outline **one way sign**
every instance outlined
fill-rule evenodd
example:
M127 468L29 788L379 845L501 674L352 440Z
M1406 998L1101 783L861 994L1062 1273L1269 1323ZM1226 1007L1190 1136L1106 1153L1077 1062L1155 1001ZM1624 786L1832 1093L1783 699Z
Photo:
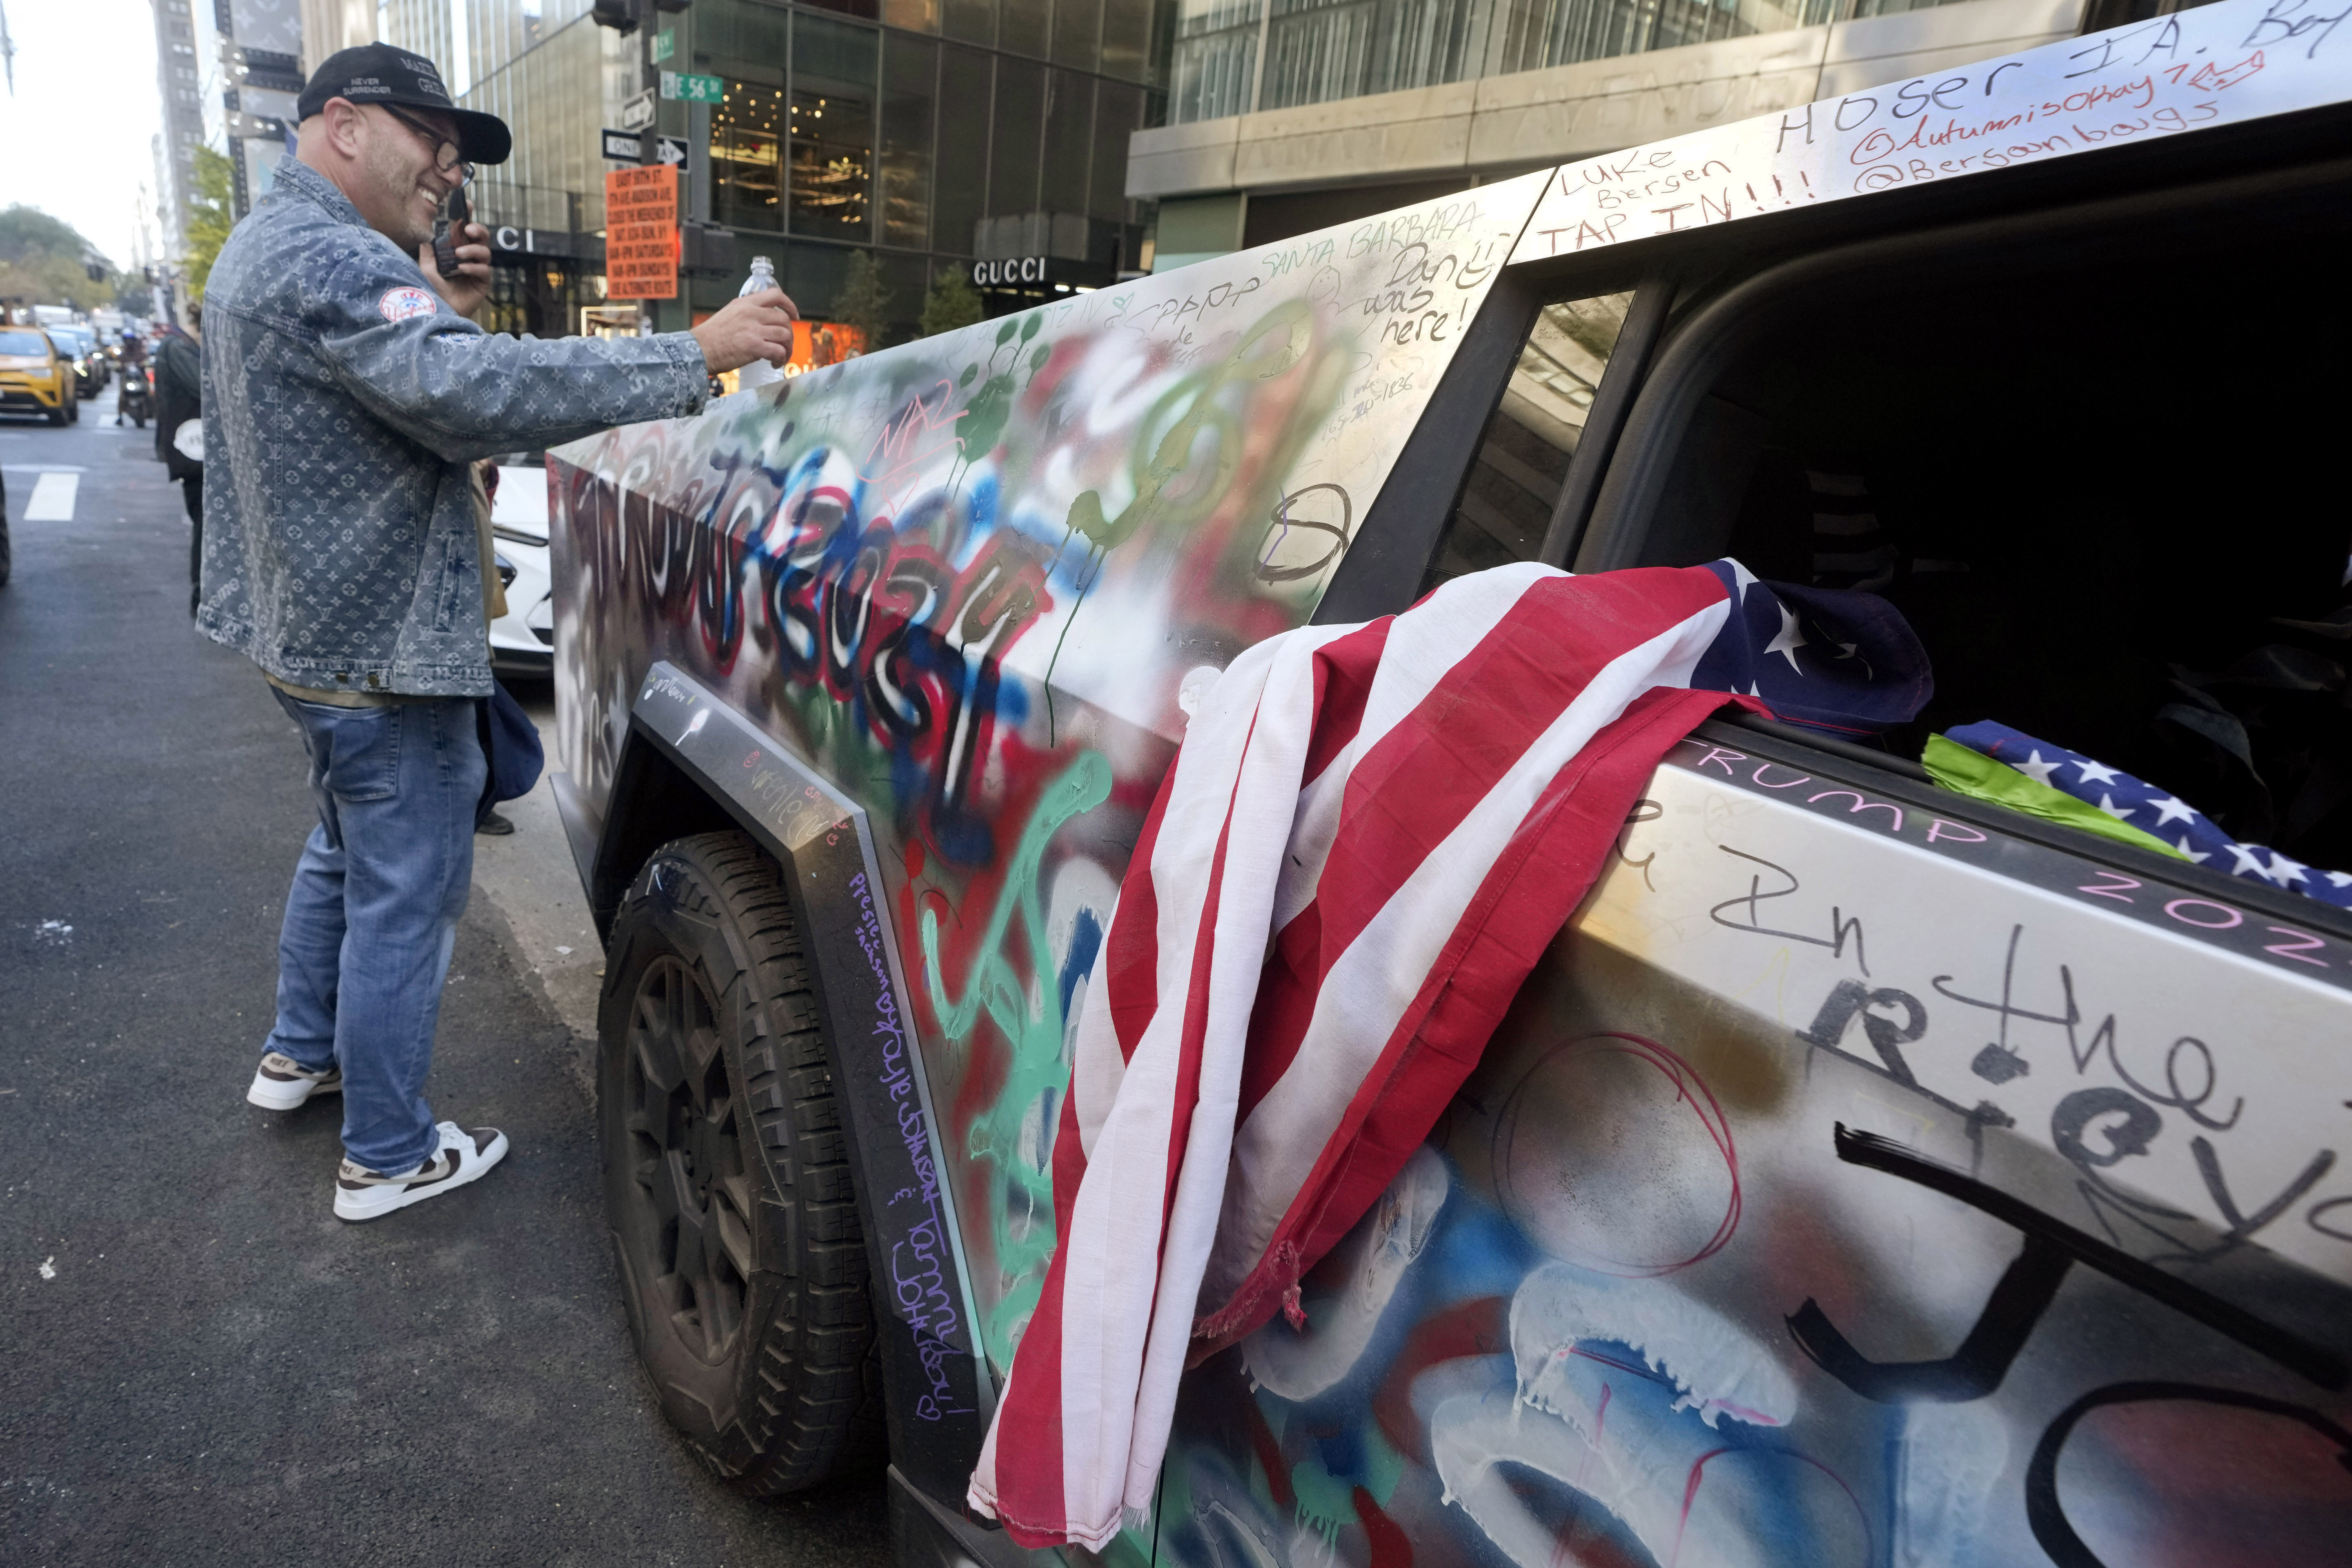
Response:
M639 132L606 128L601 132L603 157L607 161L627 163L637 163L642 157ZM684 169L689 163L689 147L685 138L664 135L657 138L656 155L659 162Z

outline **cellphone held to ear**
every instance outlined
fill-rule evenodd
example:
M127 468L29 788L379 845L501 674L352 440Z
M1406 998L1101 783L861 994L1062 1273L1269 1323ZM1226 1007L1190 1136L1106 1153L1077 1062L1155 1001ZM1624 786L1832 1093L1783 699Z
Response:
M432 243L436 268L443 278L454 280L459 276L459 261L456 252L456 237L462 234L464 226L471 218L463 186L452 190L435 225Z

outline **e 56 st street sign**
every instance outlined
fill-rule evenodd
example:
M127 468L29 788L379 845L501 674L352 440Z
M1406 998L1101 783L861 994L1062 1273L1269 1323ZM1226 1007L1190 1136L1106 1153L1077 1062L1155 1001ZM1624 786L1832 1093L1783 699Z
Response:
M660 75L660 93L663 100L717 104L724 99L724 82L719 76L664 70Z

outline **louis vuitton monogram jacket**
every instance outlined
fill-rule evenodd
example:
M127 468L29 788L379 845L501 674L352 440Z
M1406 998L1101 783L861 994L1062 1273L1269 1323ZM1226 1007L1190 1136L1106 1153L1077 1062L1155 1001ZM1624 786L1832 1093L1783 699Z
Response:
M466 464L487 455L545 447L614 426L698 412L708 396L708 376L698 344L686 332L628 340L517 338L487 332L440 300L412 258L372 228L326 177L289 157L277 167L274 188L226 240L205 294L204 414L207 468L198 626L287 684L319 689L478 697L490 692L480 551Z

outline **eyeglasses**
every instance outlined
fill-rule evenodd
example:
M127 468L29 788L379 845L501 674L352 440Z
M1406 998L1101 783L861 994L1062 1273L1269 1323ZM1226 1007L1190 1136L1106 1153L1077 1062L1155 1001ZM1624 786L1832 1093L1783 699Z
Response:
M388 104L378 104L387 114L425 139L435 147L436 171L446 175L454 174L457 183L462 184L470 181L474 174L474 165L463 161L460 146L439 131Z

